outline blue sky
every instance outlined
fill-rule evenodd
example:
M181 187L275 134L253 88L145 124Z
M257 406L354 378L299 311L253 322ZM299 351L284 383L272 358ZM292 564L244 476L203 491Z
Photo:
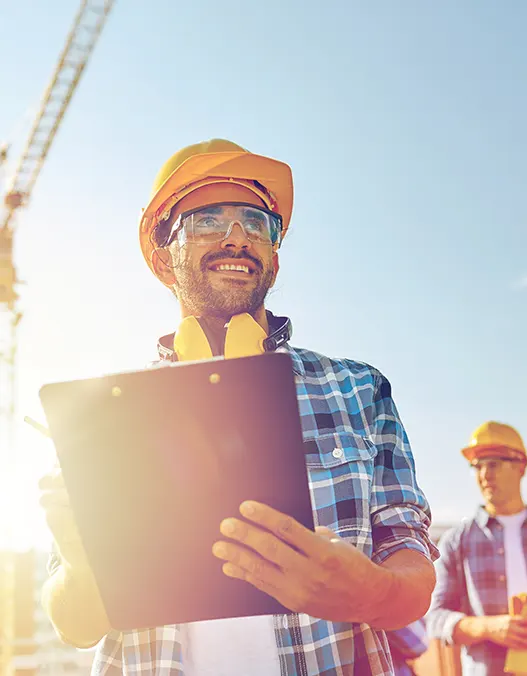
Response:
M176 303L150 273L138 250L137 219L158 168L177 148L210 137L227 137L254 151L284 160L294 168L296 199L292 228L281 251L281 273L268 307L292 316L295 345L373 363L387 375L414 449L420 483L429 497L436 521L453 520L472 512L479 496L459 451L474 428L489 417L513 424L527 437L527 409L525 339L527 331L527 206L525 198L527 178L527 48L524 37L527 7L523 2L445 0L441 3L271 0L265 3L201 0L188 3L118 1L68 111L27 210L18 216L15 263L23 280L21 304L25 316L19 334L19 417L28 412L39 418L38 389L44 382L143 366L154 355L157 336L174 328L178 320ZM54 0L55 17L40 3L19 0L1 7L0 136L12 141L15 160L72 20L76 3ZM17 458L18 478L26 504L34 505L34 482L53 455L48 443L20 424ZM28 532L42 527L32 506L26 520Z

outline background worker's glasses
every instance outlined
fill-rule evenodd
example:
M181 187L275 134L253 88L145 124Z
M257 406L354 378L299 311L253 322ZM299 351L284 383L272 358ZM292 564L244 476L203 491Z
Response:
M498 471L500 470L509 463L519 463L523 461L513 457L500 457L492 458L488 458L479 460L472 462L470 466L473 471L477 474L481 473L485 469L492 471Z

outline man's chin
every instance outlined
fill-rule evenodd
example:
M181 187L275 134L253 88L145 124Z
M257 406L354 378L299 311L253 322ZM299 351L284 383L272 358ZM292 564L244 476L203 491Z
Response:
M249 276L236 273L228 274L230 273L215 273L209 271L208 278L208 282L212 287L224 289L227 288L244 288L252 289L257 285L258 281L256 275Z
M179 291L178 295L188 310L197 316L204 316L208 315L228 319L234 315L246 313L253 314L261 308L272 280L272 276L260 278L255 275L247 279L236 279L226 275L217 275L206 272L199 276L189 276L180 280Z
M203 314L210 314L227 318L240 314L247 313L252 314L261 306L261 302L256 302L253 294L248 291L244 293L230 293L225 289L215 289L208 295L207 304L203 309Z

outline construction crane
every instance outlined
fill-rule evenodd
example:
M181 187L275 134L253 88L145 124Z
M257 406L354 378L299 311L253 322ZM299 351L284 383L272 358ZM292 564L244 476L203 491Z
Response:
M76 88L108 17L116 0L82 0L50 82L44 93L39 109L12 178L7 188L3 202L3 212L0 216L0 480L9 481L9 470L14 449L15 391L17 327L21 319L21 313L18 308L17 276L13 258L13 246L17 212L29 203L33 189ZM11 562L4 556L0 561L0 676L10 673L9 668L12 644L13 604L9 594ZM9 147L5 145L0 148L0 169L7 164Z

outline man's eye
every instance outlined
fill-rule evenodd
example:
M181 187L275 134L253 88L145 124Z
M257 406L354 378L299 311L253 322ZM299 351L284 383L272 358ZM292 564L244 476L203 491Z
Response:
M198 227L205 227L212 228L217 227L218 223L218 222L214 217L210 216L207 216L202 218L197 222Z
M248 219L245 223L245 225L253 230L257 230L260 231L264 230L265 226L264 220L260 219Z

